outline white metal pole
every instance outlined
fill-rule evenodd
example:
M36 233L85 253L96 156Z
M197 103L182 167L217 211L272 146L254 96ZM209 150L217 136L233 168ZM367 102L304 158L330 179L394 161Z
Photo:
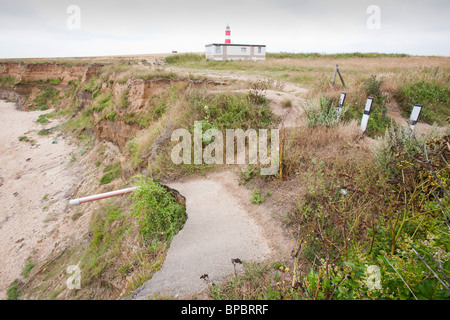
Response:
M100 194L71 200L70 199L69 203L71 206L78 205L82 203L94 201L112 197L116 196L130 193L134 191L138 187L130 187L132 188L128 188L114 191Z

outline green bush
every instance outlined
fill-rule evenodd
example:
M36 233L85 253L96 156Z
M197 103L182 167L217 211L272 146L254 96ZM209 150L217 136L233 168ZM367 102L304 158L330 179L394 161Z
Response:
M304 108L306 117L306 120L309 127L313 127L323 125L330 127L336 125L340 121L340 117L344 115L347 109L343 108L340 116L338 112L337 105L330 97L325 97L321 96L318 103L311 101L308 102L308 106Z
M131 210L132 214L138 217L139 224L141 228L140 231L143 237L150 243L161 241L170 241L173 237L183 226L187 218L185 207L179 203L169 191L157 182L143 176L139 176L135 186L139 187L130 195L132 201Z
M253 189L253 195L250 200L252 203L259 204L263 202L264 202L264 197L260 195L260 191L259 189L255 189L254 191Z
M9 300L16 300L18 299L20 295L19 288L19 280L15 280L6 291L8 301Z
M203 119L204 123L204 130L212 128L216 128L220 130L231 129L258 129L269 128L277 122L277 120L266 102L256 103L252 100L249 94L218 94L218 95L203 97L195 97L192 99L195 109Z
M364 86L365 92L367 96L371 96L376 98L380 98L382 96L381 89L381 85L383 81L384 80L377 80L376 75L371 75L371 77L366 80L365 79Z
M23 274L24 278L27 278L29 274L29 273L35 266L36 265L30 262L25 266L24 272L23 270Z

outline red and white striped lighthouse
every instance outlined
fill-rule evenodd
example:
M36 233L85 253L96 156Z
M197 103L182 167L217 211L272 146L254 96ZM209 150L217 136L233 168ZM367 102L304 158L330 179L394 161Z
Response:
M225 33L225 44L231 44L231 33L229 25L227 25Z

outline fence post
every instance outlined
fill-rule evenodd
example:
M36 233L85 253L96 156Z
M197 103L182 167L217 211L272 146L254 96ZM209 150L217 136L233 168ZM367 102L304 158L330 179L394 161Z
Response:
M345 84L342 76L338 67L339 66L336 66L337 72L344 87L345 87Z
M438 72L439 68L439 66L437 66L434 73L433 78L433 80L436 76Z
M333 85L335 85L335 83L337 72L338 66L336 63L333 79Z

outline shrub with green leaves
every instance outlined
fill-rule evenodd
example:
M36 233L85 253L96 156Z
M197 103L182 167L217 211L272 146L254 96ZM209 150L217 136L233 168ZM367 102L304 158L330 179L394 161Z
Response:
M30 262L28 262L24 269L23 274L24 278L27 278L29 274L29 273L35 266L35 264Z
M217 94L219 95L195 97L192 99L196 110L203 117L205 126L204 130L211 128L216 128L220 130L231 129L241 129L245 130L251 128L255 129L270 128L277 120L266 102L258 103L253 102L248 94Z
M253 192L253 195L251 199L250 200L252 203L259 204L263 202L264 202L264 197L260 195L260 191L259 189L255 189Z
M308 106L304 108L306 117L306 120L309 127L313 127L317 126L322 125L329 127L336 125L340 121L340 117L338 111L337 106L334 102L330 97L325 97L321 96L318 101L308 101ZM341 112L341 116L346 112L344 107Z
M6 292L8 301L9 300L16 300L19 298L20 294L19 285L20 282L17 278L10 286Z
M365 92L367 96L371 96L375 98L379 98L382 96L381 89L381 85L383 82L383 80L378 80L376 76L377 75L371 75L371 77L370 77L364 81L364 86Z
M187 218L185 207L177 201L175 197L163 186L149 178L139 175L136 183L137 189L129 196L133 202L131 206L131 211L133 215L137 216L140 227L140 231L142 235L149 243L153 243L157 241L170 241L184 225Z

